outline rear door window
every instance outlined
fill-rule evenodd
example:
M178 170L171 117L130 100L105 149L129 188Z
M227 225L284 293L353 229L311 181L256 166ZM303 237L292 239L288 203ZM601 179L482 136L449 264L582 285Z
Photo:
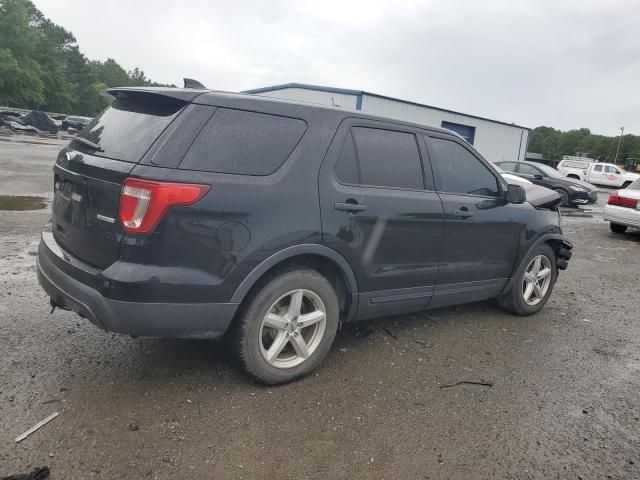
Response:
M515 172L516 170L516 163L514 162L502 162L497 165L500 167L504 170L508 172Z
M439 182L437 189L443 192L498 197L500 193L498 180L485 165L466 148L454 141L431 137L427 139L431 148L431 162L436 171Z
M135 92L136 93L120 93L111 105L91 121L71 143L71 147L79 151L98 156L130 162L139 162L143 155L163 131L180 112L186 103L180 100L155 94Z
M411 133L364 127L353 127L352 132L355 143L360 170L360 181L361 185L413 189L424 189L424 182L420 156L415 135Z
M287 159L306 131L306 124L303 120L261 113L223 108L219 108L204 127L185 155L179 167L181 169L233 174L254 175L268 175L276 171Z
M531 176L542 175L542 172L538 169L537 168L527 164L521 163L519 166L519 172L524 175Z
M593 170L597 172L602 172L602 165L595 165Z

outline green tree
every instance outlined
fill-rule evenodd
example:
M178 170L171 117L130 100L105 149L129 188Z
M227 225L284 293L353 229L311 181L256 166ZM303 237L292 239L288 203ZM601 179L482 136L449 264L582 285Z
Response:
M105 88L115 86L136 86L159 85L147 78L143 70L136 68L127 73L114 59L108 59L104 62L90 62L80 51L73 34L45 17L29 0L0 0L0 103L9 106L88 115L94 115L108 105L108 100L102 93Z
M109 87L119 87L131 85L130 78L125 69L120 66L114 59L109 58L105 62L93 61L90 64L94 76Z

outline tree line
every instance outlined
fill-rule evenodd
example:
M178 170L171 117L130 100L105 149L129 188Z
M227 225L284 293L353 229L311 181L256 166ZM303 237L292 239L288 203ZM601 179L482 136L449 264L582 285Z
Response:
M107 106L109 101L102 93L107 87L124 86L163 86L146 78L144 71L138 68L127 71L113 59L91 61L82 54L72 33L45 17L30 0L0 0L0 105L11 107L81 115L93 116ZM528 150L542 154L545 159L561 159L563 155L588 154L593 158L603 161L613 161L619 138L592 134L588 128L582 128L565 132L541 125L531 132ZM624 135L617 160L640 157L640 136Z
M105 61L91 61L82 54L72 33L45 17L30 0L0 0L0 105L11 107L92 116L98 113L110 102L102 93L105 88L116 86L161 86L147 78L139 67L126 72L113 58Z
M534 129L531 133L529 142L528 151L542 154L544 159L561 159L563 155L575 155L580 153L603 162L614 162L620 136L608 136L592 134L588 128L575 129L563 132L550 127L542 126ZM628 158L640 158L640 136L627 134L622 137L620 144L620 150L617 158L619 163Z

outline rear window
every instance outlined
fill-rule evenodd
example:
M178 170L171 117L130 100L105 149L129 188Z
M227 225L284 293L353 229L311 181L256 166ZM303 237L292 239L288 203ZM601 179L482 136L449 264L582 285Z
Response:
M147 150L163 131L179 113L186 103L182 101L160 95L136 92L135 94L119 93L113 103L98 116L93 119L81 132L78 137L87 141L73 140L71 146L76 150L99 156L131 162L138 162Z
M186 154L179 168L183 169L222 173L252 175L268 175L276 171L287 159L306 131L306 123L299 119L246 111L219 108L202 130Z

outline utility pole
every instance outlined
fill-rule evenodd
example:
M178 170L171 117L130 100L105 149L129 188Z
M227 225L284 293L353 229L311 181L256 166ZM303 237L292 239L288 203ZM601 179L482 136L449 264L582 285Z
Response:
M615 157L614 161L614 165L617 161L617 160L621 144L622 137L624 133L624 126L620 128L621 132L621 134L619 140Z

